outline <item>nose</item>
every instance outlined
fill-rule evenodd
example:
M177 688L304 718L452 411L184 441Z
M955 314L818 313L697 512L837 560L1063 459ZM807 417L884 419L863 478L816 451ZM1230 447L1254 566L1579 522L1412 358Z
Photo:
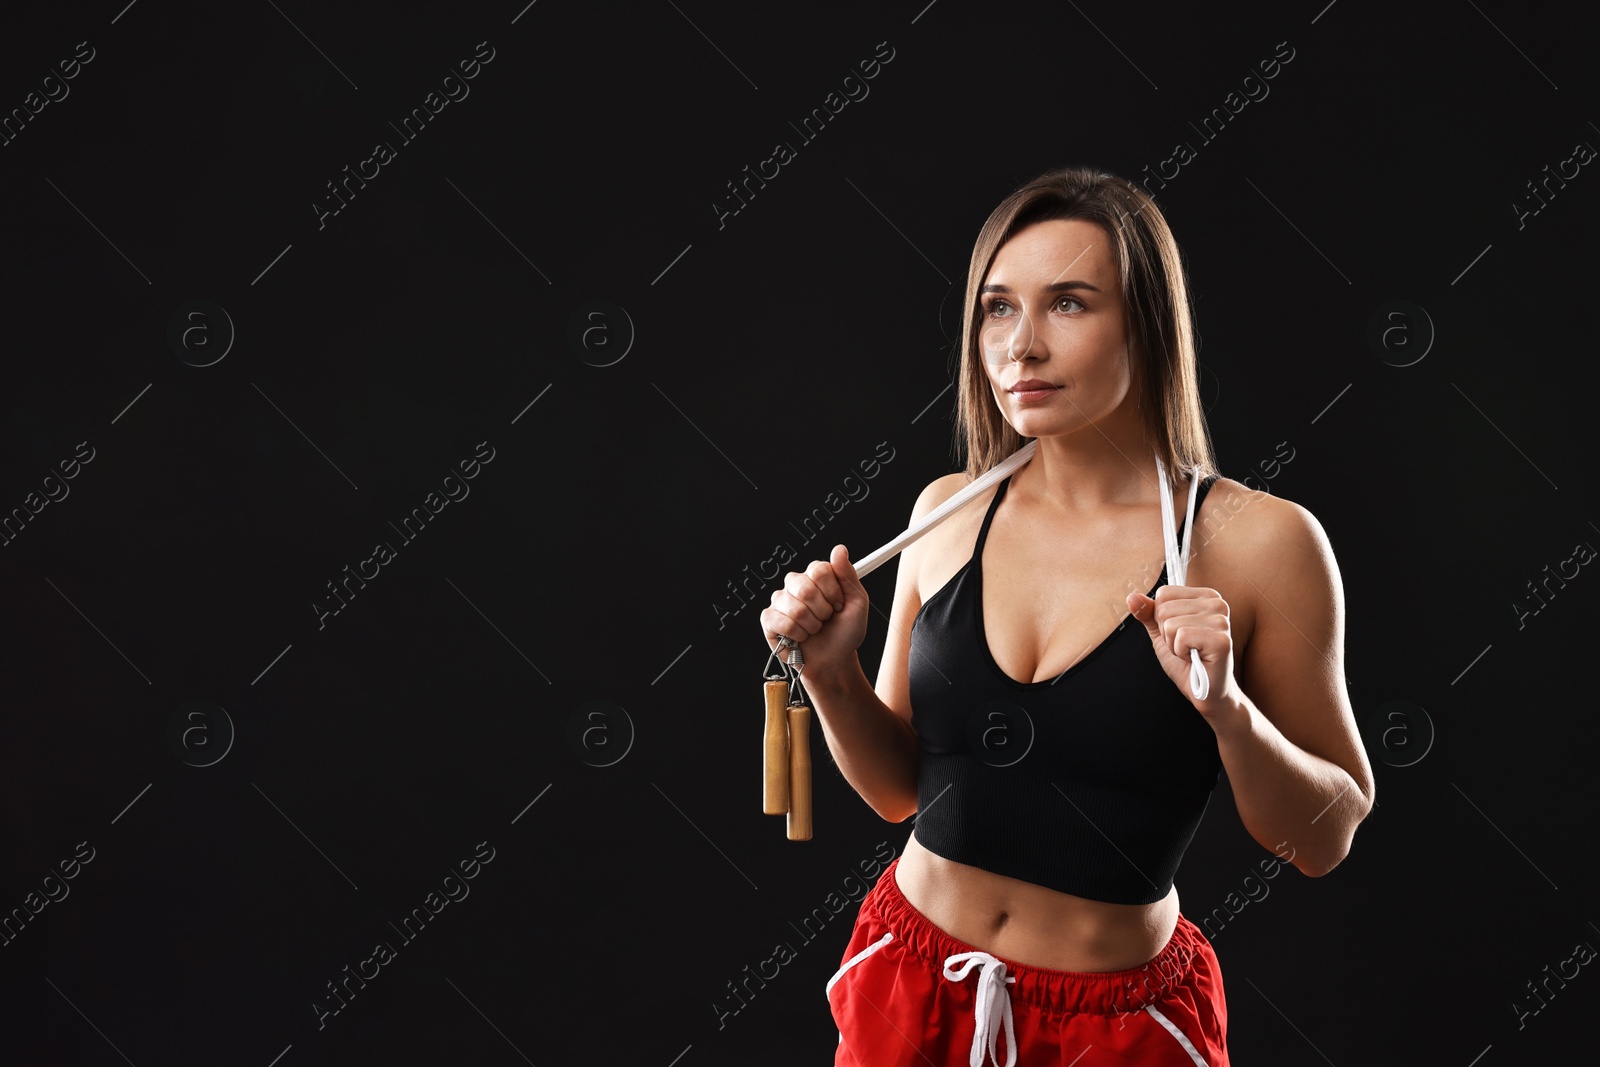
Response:
M985 360L992 366L1001 367L1014 362L1019 363L1028 358L1038 359L1047 357L1043 339L1026 310L1019 310L1000 322L991 321L986 325L980 339Z

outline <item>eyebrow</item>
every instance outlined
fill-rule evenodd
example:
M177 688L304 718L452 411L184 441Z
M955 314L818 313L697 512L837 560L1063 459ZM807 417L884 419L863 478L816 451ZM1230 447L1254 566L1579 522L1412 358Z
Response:
M1078 280L1055 282L1046 286L1044 290L1052 292L1074 289L1086 289L1099 293L1103 291L1086 281ZM1013 293L1009 287L999 284L987 284L981 288L980 293Z

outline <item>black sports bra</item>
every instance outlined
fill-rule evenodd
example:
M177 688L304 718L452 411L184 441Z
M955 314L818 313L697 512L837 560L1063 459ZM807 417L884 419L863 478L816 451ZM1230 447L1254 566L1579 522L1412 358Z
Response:
M981 554L992 521L1011 479L1007 476L994 493L969 562L923 604L912 627L908 675L914 726L919 737L918 807L913 832L920 845L948 859L1091 899L1136 905L1158 901L1166 896L1223 769L1214 732L1161 668L1144 627L1129 615L1094 649L1059 676L1039 682L1020 682L1006 675L992 657L983 628ZM1195 515L1215 477L1196 487ZM1174 544L1186 533L1181 509ZM1166 566L1148 596L1168 580Z

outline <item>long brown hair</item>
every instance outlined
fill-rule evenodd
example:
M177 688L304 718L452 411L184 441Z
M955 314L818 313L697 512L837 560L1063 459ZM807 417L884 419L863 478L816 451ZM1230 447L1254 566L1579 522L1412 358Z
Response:
M1131 325L1134 372L1141 385L1140 412L1147 434L1170 475L1193 469L1200 478L1216 474L1210 437L1198 394L1197 340L1184 268L1175 238L1154 200L1139 185L1112 174L1083 166L1053 169L1024 184L999 204L979 231L970 262L960 350L956 426L958 448L964 437L966 473L974 479L1023 446L1026 440L1005 420L995 404L982 360L980 290L1001 245L1032 222L1077 218L1098 224L1106 233L1117 256L1125 315Z

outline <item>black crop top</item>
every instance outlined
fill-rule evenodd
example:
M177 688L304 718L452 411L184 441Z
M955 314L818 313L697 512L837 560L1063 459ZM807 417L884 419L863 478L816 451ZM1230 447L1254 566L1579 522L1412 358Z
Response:
M1146 904L1165 898L1223 769L1214 731L1161 668L1144 627L1129 614L1097 647L1056 678L1024 683L1007 676L993 659L983 630L981 554L991 522L1011 480L1007 476L994 493L969 562L923 604L912 627L908 676L913 722L919 738L918 807L913 832L920 845L945 858L1083 897L1115 903ZM1196 488L1195 514L1213 482L1213 476ZM1175 508L1182 538L1187 492ZM1166 566L1148 596L1167 582Z

